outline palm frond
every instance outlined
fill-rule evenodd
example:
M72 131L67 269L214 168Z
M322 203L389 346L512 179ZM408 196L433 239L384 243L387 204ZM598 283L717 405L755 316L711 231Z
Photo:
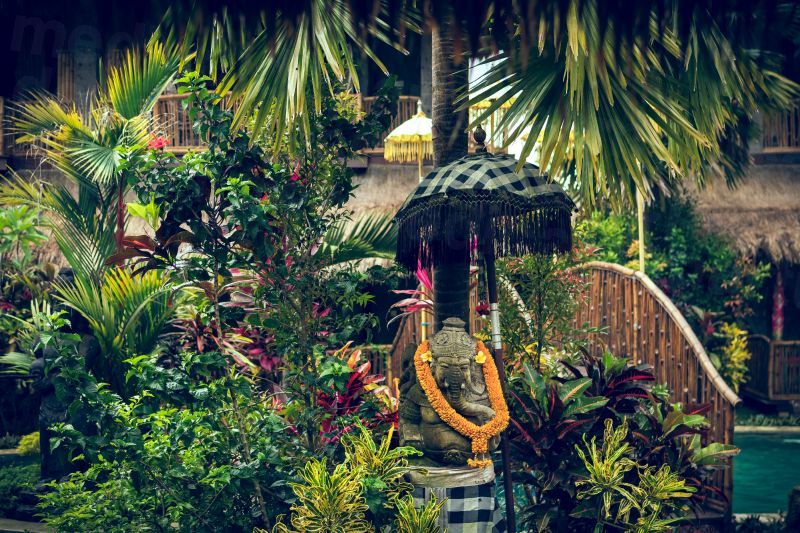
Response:
M395 256L397 237L397 229L391 213L362 213L353 220L344 220L330 228L326 234L320 247L319 253L329 255L333 264L372 258L377 259L391 259Z
M12 351L2 355L0 355L0 374L28 374L31 365L35 359L33 355L29 353Z
M700 17L694 25L664 23L655 9L650 13L650 38L630 41L613 36L622 29L605 25L598 2L567 2L565 33L562 40L540 39L537 50L514 50L495 58L464 106L488 99L495 102L474 120L472 126L485 120L504 104L509 107L495 129L511 131L507 144L527 134L520 157L525 160L536 148L540 149L540 164L553 178L572 182L586 208L605 201L616 207L633 204L636 189L648 196L654 187L668 187L673 179L689 176L702 181L712 162L726 161L720 144L738 118L737 108L750 115L766 101L783 101L797 89L775 79L764 65L757 65L751 52L729 42L712 19Z
M110 69L106 84L106 93L115 112L125 119L131 120L150 112L158 99L177 73L181 59L177 47L152 40L145 52L136 48L128 50L122 62L119 66Z
M16 131L22 135L17 139L17 143L25 143L33 141L45 136L57 136L65 131L77 131L87 136L91 135L81 116L74 107L68 108L52 95L44 92L33 92L20 104L16 106L16 118L12 127Z
M101 356L92 369L98 377L110 383L116 392L125 393L125 359L138 355L151 353L156 347L174 314L174 307L168 302L173 289L164 273L153 270L135 278L128 269L115 268L106 271L101 281L76 277L73 283L56 284L56 298L85 318L100 346Z
M48 215L45 222L52 232L56 243L77 277L99 280L105 268L105 261L115 251L114 224L109 214L110 199L102 194L102 190L94 185L79 184L77 198L65 186L31 182L21 176L12 173L9 179L0 185L0 205L28 205L45 211Z
M311 106L319 110L324 92L331 92L336 84L345 83L359 90L358 68L352 54L362 53L386 73L385 68L369 44L368 35L405 52L401 44L406 27L418 29L415 16L407 10L392 9L391 2L377 1L367 23L361 17L362 13L345 0L311 0L302 3L286 2L268 9L256 4L239 6L235 9L204 4L190 15L179 5L174 5L166 14L161 26L153 36L156 40L181 34L184 51L193 47L197 52L195 63L198 69L207 65L213 78L220 79L218 90L221 94L230 94L237 105L236 124L247 122L259 132L277 138L289 131L292 144L298 141L295 134L298 125L308 134L308 112ZM391 23L388 17L390 13L399 18Z

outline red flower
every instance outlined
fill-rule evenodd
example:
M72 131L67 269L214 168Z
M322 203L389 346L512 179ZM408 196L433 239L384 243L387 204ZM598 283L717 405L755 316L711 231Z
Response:
M164 137L153 135L147 146L151 150L158 150L163 149L169 145L170 143L168 139Z
M476 313L482 316L485 316L489 314L489 306L488 302L480 302L480 303L476 305L475 309Z

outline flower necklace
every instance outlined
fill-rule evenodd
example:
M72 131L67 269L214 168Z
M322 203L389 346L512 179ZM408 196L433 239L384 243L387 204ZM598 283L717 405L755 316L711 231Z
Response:
M499 435L509 424L509 410L503 395L498 373L495 363L482 342L478 340L475 361L482 366L490 404L496 415L481 427L469 421L452 407L439 389L432 374L430 364L432 358L428 341L423 341L416 350L414 360L417 378L432 408L445 423L460 434L472 440L472 451L475 457L467 461L470 467L480 468L493 465L491 459L487 457L489 439Z

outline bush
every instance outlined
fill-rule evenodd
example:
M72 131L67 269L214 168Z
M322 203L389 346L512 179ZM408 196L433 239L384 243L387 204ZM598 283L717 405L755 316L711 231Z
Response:
M22 455L36 455L40 453L40 435L38 431L26 435L21 438L17 447L17 452Z
M711 355L712 361L733 390L738 393L740 386L747 382L748 362L751 357L747 341L747 332L734 324L722 324L719 334L724 340L724 344L718 352Z
M785 517L782 515L776 518L763 519L756 515L752 515L736 520L735 525L735 533L783 533L788 532Z
M26 460L0 466L0 516L9 517L13 516L20 502L20 492L32 489L39 480L39 466L38 462L30 462L30 460Z
M291 484L297 500L292 507L291 528L281 520L275 529L279 533L315 531L346 531L356 533L391 530L401 533L437 533L438 510L442 504L433 498L420 509L415 509L411 495L412 485L404 481L404 476L409 470L408 457L421 454L416 449L408 447L391 448L392 430L377 445L370 433L359 424L353 432L344 437L345 459L330 471L325 460L311 459L303 467L300 473L300 482Z
M668 527L675 518L686 515L675 511L685 503L697 505L710 494L709 480L715 469L725 466L724 459L737 452L734 447L715 443L701 446L710 423L703 415L710 406L671 404L665 387L649 385L653 380L652 369L643 365L629 366L626 360L607 353L598 359L584 354L576 362L559 361L544 367L545 375L528 365L510 380L511 437L515 482L523 486L526 495L521 501L520 524L533 530L574 531L593 531L598 523L621 521L621 528L630 520L637 524L640 518L654 527ZM663 492L663 506L636 509ZM614 470L615 478L604 484L599 476ZM631 499L624 495L625 491L642 494Z

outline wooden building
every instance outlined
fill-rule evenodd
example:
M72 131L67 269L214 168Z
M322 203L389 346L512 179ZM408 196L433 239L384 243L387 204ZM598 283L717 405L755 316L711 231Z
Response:
M772 264L772 273L763 290L763 299L754 321L754 334L749 341L752 354L750 364L750 378L743 388L743 394L768 402L800 402L800 102L792 108L761 117L761 136L751 147L753 162L746 175L734 189L722 183L715 183L696 194L698 211L706 228L712 232L726 236L731 244L741 255L767 261Z

